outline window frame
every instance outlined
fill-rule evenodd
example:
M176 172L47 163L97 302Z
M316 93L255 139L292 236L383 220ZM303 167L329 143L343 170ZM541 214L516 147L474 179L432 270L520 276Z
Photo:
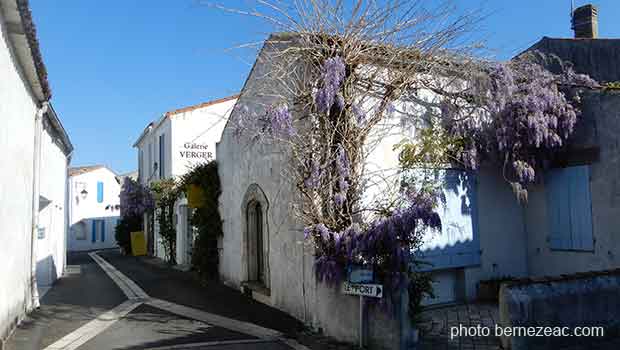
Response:
M548 231L547 241L549 249L553 251L584 252L591 253L595 251L595 242L592 209L591 170L589 165L576 165L552 169L545 174L545 189L546 223ZM586 213L580 217L577 216Z

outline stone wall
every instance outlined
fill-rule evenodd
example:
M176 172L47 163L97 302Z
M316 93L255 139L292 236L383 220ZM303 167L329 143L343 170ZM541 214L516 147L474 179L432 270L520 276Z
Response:
M593 91L585 94L582 107L583 116L577 124L571 142L571 147L575 150L591 148L598 148L598 159L584 160L583 164L590 164L590 186L592 206L592 229L594 240L594 251L551 250L548 239L550 235L544 181L537 184L529 191L529 198L525 210L525 227L527 234L528 264L529 276L538 276L566 274L580 272L612 269L620 267L620 93L613 91Z
M533 279L524 279L502 284L499 297L500 325L504 327L526 326L574 327L603 326L607 338L617 334L620 318L620 299L617 294L620 289L620 269ZM564 343L572 344L579 341L593 342L597 339L579 339L564 337L502 337L503 347L509 349L556 348Z
M283 175L287 170L288 153L278 145L245 140L234 135L233 128L238 112L234 110L217 146L218 170L222 188L220 199L220 213L222 217L224 233L220 242L220 275L224 283L235 288L248 288L250 254L248 248L247 208L250 201L259 200L263 211L264 223L263 228L266 277L264 288L252 290L251 294L254 299L277 308L295 317L314 329L342 341L357 343L359 335L359 300L356 296L343 295L337 286L327 286L316 280L313 266L314 260L312 247L304 243L303 225L296 220L292 212L295 199L294 185ZM404 317L407 303L403 302L393 316L377 305L369 306L366 316L368 323L366 330L368 344L374 349L399 349L402 335L408 333L408 319ZM275 94L280 91L265 78L270 70L269 46L260 52L259 63L252 70L238 104L260 115L263 106L273 102L264 97L271 91Z

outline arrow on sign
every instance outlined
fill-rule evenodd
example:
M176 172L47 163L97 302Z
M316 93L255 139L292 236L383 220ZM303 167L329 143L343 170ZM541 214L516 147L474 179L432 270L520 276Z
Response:
M342 292L345 294L363 296L369 297L382 298L382 285L374 284L358 284L354 283L344 282L342 286Z

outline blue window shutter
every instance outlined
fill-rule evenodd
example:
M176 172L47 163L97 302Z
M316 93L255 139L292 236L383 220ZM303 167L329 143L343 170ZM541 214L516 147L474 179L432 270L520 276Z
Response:
M91 238L91 242L94 243L96 242L96 220L92 220Z
M101 242L105 242L105 220L101 220Z
M571 226L572 248L578 250L594 250L592 227L591 197L590 193L589 172L589 166L578 166L570 168L569 177L570 184L569 189L569 199L571 214Z
M165 134L163 134L159 136L159 173L160 178L163 178L164 174L165 164L164 165L165 151Z
M102 203L104 198L103 189L103 182L97 182L97 199L98 203Z
M572 245L570 222L570 209L568 189L570 185L570 178L566 169L554 169L547 174L546 179L546 188L548 219L550 231L549 243L551 249L571 249Z
M567 250L593 250L592 220L589 178L589 166L577 166L552 170L546 175L547 215L549 223L550 237L550 249Z
M442 223L442 232L438 233L433 231L427 232L424 238L424 242L419 255L423 261L433 265L422 268L426 270L431 270L480 265L480 245L477 218L477 186L474 173L457 170L438 170L442 183L442 190L445 203L441 204L438 210Z

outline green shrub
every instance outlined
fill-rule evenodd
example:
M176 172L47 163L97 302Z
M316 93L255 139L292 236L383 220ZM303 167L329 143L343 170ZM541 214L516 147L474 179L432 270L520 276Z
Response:
M120 219L115 229L115 237L118 244L123 250L125 253L130 254L131 252L131 239L130 234L131 232L140 231L142 228L142 218L137 216L125 216Z
M193 168L192 170L182 177L181 182L184 187L193 184L198 186L203 190L202 206L198 208L194 209L191 219L191 223L197 230L197 236L194 242L192 254L192 267L200 276L203 281L217 279L218 277L219 255L217 245L219 237L223 234L222 227L222 221L219 213L218 202L221 190L216 161L212 162L201 164Z

